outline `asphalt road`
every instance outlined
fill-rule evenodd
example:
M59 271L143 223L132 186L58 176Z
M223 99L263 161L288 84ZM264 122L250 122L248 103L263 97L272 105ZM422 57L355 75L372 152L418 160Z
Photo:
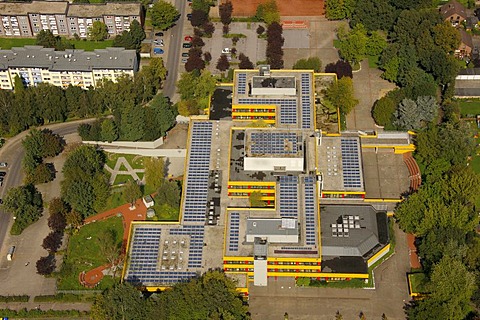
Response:
M7 173L3 185L0 189L0 198L3 198L9 188L21 185L23 180L23 173L21 169L21 163L25 153L21 143L23 138L28 134L28 130L27 130L7 140L6 144L0 149L0 162L8 162ZM68 134L75 133L79 124L96 120L94 119L87 119L64 123L58 123L41 127L40 129L47 128L61 136L64 136ZM12 217L11 215L5 212L0 208L0 247L2 249L5 237L8 231L8 227L11 221Z
M171 99L172 99L176 91L176 85L178 74L179 64L183 41L183 31L185 22L188 22L185 11L187 4L187 0L176 0L175 5L181 15L175 26L171 28L170 33L170 43L168 53L167 63L166 67L168 71L168 75L164 83L163 90L163 94Z

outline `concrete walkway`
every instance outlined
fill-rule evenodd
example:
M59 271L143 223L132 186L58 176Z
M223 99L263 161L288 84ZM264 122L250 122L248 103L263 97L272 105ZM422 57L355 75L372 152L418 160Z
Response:
M109 166L105 164L105 168L111 175L109 182L112 186L118 174L119 175L131 175L135 181L141 181L144 179L140 179L137 173L144 173L146 169L134 169L126 159L125 157L119 157L113 169L109 167ZM120 170L122 163L127 169L128 170Z
M370 68L368 64L368 60L361 61L361 70L353 73L353 80L355 97L359 100L359 103L347 116L346 122L348 130L371 130L376 128L371 112L374 102L385 95L389 91L393 90L396 86L394 84L382 79L381 76L382 71L374 68Z

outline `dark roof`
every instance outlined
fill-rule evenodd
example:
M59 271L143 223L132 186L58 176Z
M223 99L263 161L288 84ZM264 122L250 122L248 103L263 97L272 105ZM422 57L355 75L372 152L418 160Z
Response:
M479 19L475 16L471 16L466 18L466 27L467 29L471 29L475 28L475 26L479 21Z
M480 97L480 88L457 88L459 87L455 88L455 96L462 97Z
M466 12L466 8L460 3L455 0L453 0L440 7L440 11L441 15L445 18L447 18L454 14L456 14L464 18L468 17L467 16Z
M360 257L329 257L323 256L322 258L321 271L331 273L368 273L368 268L367 263Z
M480 75L480 68L463 68L465 69L459 69L461 70L457 73L460 75Z
M471 48L473 48L473 45L472 36L463 29L461 28L459 29L458 29L460 33L461 37L461 43Z

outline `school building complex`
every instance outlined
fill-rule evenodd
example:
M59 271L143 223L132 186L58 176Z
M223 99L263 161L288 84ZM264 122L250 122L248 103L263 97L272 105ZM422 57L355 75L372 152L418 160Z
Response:
M394 184L401 188L409 188L408 172L402 161L402 154L413 150L410 134L401 132L385 134L358 132L327 133L316 128L316 78L324 76L308 70L270 70L268 66L262 66L257 70L235 70L233 84L218 89L222 94L214 94L208 115L191 118L180 219L179 223L137 222L132 224L123 279L153 291L193 277L210 269L220 268L237 280L240 291L247 292L250 285L265 286L277 277L305 277L327 281L358 279L369 279L368 269L390 251L388 221L385 203L401 201L400 192L383 187L382 183ZM393 159L386 169L382 165L385 159ZM376 163L375 171L369 167ZM364 164L363 159L368 159L369 164Z

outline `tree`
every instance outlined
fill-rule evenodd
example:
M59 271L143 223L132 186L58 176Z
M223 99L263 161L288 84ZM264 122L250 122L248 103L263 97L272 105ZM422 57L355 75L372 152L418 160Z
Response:
M166 30L173 26L178 19L180 15L178 11L175 6L163 0L154 3L154 4L150 10L152 25L161 29Z
M101 129L101 132L102 140L105 141L111 142L116 140L117 138L118 140L118 130L115 123L112 119L108 118L102 121Z
M195 70L197 70L199 71L204 69L205 67L205 61L202 60L200 56L194 55L189 55L189 56L186 63L185 64L185 69L187 72L191 72Z
M437 47L438 46L443 49L444 52L451 54L455 52L458 48L461 42L461 38L460 34L457 29L452 26L448 21L438 24L433 27L433 41Z
M72 227L73 228L78 228L82 225L83 221L82 215L78 212L73 210L66 214L66 219L67 225Z
M145 133L143 139L147 141L152 141L157 139L162 136L165 136L167 131L173 127L175 123L177 112L170 101L168 97L165 97L161 94L159 94L154 97L150 103L145 109L146 114Z
M397 12L393 6L388 1L380 0L357 0L356 3L354 13L352 16L352 23L354 26L360 23L364 25L367 29L371 31L376 30L382 30L387 31L391 28L394 23L397 16Z
M265 201L262 200L262 195L260 191L255 191L250 193L249 198L250 203L250 207L254 208L257 207L264 207L266 206Z
M344 35L341 34L345 32L340 29L338 37L340 41L339 46L339 53L341 57L345 60L350 62L357 63L362 60L366 53L366 47L368 40L367 31L362 24L357 24L353 29Z
M60 212L56 212L52 214L51 213L48 219L48 226L54 231L59 232L63 232L67 225L65 214L64 214Z
M282 35L283 31L282 27L278 22L273 22L268 25L267 32L267 43L266 54L267 60L270 65L272 69L283 69L283 52L282 47L284 43L284 39Z
M195 47L203 47L205 44L201 37L194 36L191 42L192 46Z
M262 35L265 31L265 27L264 27L261 25L259 25L256 30L257 34L258 35Z
M297 60L293 66L293 69L302 70L313 70L316 72L320 72L322 64L319 58L317 57L309 57L311 58Z
M91 309L91 315L93 319L102 320L140 319L148 319L147 314L147 305L138 289L128 283L120 283L113 286L106 290L100 295L96 296Z
M206 108L208 105L209 97L214 91L216 87L216 81L215 79L208 70L203 70L199 76L193 73L182 73L180 79L177 83L177 89L181 96L182 100L195 100L197 103L199 108Z
M121 115L120 136L122 140L131 141L138 141L144 136L145 132L145 109L141 106L134 105L133 103L127 103L124 107Z
M326 17L330 20L341 20L346 18L350 18L355 7L355 2L352 0L340 0L334 1L330 0L326 2L325 8L326 12Z
M353 73L352 68L349 62L348 61L338 60L337 62L328 64L325 67L325 72L328 73L336 73L337 77L337 79L341 79L341 78L346 76L347 77L353 78Z
M225 25L229 25L231 22L231 17L233 10L233 6L231 2L229 1L219 5L219 11L221 22Z
M130 25L130 31L124 31L119 35L114 38L113 47L123 47L127 49L133 49L139 51L141 48L141 42L145 39L146 35L141 25L137 20L133 20Z
M240 53L239 56L239 61L240 59L239 66L238 64L239 69L254 69L254 65L253 64L247 56L242 53Z
M157 196L156 194L155 200L159 203L166 204L172 208L179 209L180 203L181 191L176 181L164 181L160 186L157 191Z
M113 277L115 278L115 274L116 268L121 252L122 239L118 236L115 230L109 229L111 230L105 230L97 236L97 240L100 250L101 255L110 266L114 269L114 273Z
M203 52L203 57L205 62L208 63L212 60L212 57L210 52L205 52L204 54Z
M42 194L32 185L26 185L24 186L10 188L4 198L3 207L5 211L10 213L16 218L11 230L11 234L20 234L26 227L35 222L42 216L43 207Z
M430 96L419 96L416 102L407 98L403 99L394 115L396 119L394 122L395 126L408 130L414 130L419 129L427 124L433 120L437 117L439 107L434 97Z
M163 158L157 158L149 157L144 160L145 176L146 184L152 187L156 190L164 183L165 179L165 163Z
M193 0L192 3L192 11L195 10L197 10L205 12L207 15L208 16L210 8L211 4L212 6L212 1L210 0Z
M192 10L191 17L191 21L190 19L191 24L193 27L197 27L201 26L205 23L208 22L208 15L205 11L199 10Z
M219 58L217 62L216 68L220 71L223 72L227 70L230 66L230 64L228 60L226 55L224 54L222 54Z
M27 183L38 184L46 183L54 180L55 176L54 171L53 164L40 163L34 170L32 174L31 175L27 175L26 180Z
M66 49L73 49L74 47L70 42L65 39L58 36L53 35L53 33L49 30L42 30L37 34L36 39L36 45L39 45L48 48L53 48L58 51L62 51Z
M372 56L376 56L380 55L387 46L387 41L385 37L377 31L373 31L369 33L368 39L365 46L365 53L368 55Z
M334 107L339 109L343 114L348 114L359 102L354 96L353 83L352 79L348 77L344 77L339 80L333 83L325 92L325 99L329 101Z
M131 205L133 207L137 199L141 197L142 193L140 187L137 182L130 180L128 180L123 191L124 197Z
M394 117L393 116L396 110L398 103L392 96L392 94L388 94L375 102L372 111L372 115L377 125L383 126L391 129Z
M264 22L268 25L269 25L274 22L279 22L280 20L280 14L275 0L267 0L267 1L258 5L256 11L255 17L259 20Z
M60 232L56 231L52 231L45 237L43 241L42 246L45 250L49 251L49 253L53 253L57 252L60 247L62 243L63 234Z
M55 269L55 259L54 255L47 255L49 256L41 257L36 263L36 265L37 273L41 275L50 275Z
M94 21L91 27L89 27L88 32L88 36L90 40L97 41L102 41L108 38L108 29L105 23L104 23L100 21Z
M215 27L213 23L211 22L206 22L202 24L202 28L205 35L205 36L210 37L211 37L215 30Z

